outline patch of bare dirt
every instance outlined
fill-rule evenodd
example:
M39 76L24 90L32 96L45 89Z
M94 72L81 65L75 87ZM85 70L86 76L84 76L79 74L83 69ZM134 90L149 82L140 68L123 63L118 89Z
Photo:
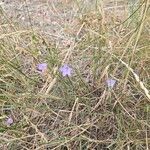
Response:
M5 15L10 22L15 22L20 26L30 29L37 30L41 33L51 41L57 41L57 44L59 48L69 48L67 47L71 45L73 46L75 42L76 38L82 30L83 28L83 24L79 20L83 19L83 16L89 16L90 14L93 15L96 7L96 1L92 0L86 0L81 2L80 4L73 0L12 0L0 0L0 5ZM108 24L116 19L117 17L117 20L115 20L119 23L126 18L128 14L128 10L127 8L128 4L127 1L117 0L118 1L106 0L104 1L98 1L98 9L104 12L101 12L103 16L103 20L102 20L104 24Z

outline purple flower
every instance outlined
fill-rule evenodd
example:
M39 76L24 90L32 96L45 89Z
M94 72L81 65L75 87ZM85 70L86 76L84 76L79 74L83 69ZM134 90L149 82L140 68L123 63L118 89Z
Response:
M71 76L72 72L72 68L71 68L66 64L65 64L59 68L59 70L65 78L65 76Z
M8 117L10 118L7 118L6 123L6 125L11 126L9 125L13 124L13 122L14 122L12 117Z
M43 73L44 72L47 70L47 63L42 63L37 65L37 69Z
M110 78L106 80L107 85L109 88L113 88L116 83L116 80L112 79L110 79Z

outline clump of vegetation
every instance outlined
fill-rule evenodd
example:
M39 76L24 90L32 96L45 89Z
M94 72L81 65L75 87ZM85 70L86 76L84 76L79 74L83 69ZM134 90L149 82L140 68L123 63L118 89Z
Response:
M31 14L26 1L24 4L28 8L26 12L30 26L25 26L15 18L11 19L5 10L1 7L0 42L0 149L6 149L10 150L17 149L32 150L30 149L40 150L44 149L51 150L116 150L120 149L125 150L148 150L150 146L150 71L149 66L150 62L149 33L149 0L142 0L137 3L130 3L130 5L121 1L111 2L94 1L91 5L91 1L65 1L57 2L39 2L40 4L44 3L43 8L50 8L39 12L41 16L43 12L51 12L54 16L50 18L47 13L43 15L44 21L51 20L49 28L51 32L42 32L48 28L44 23L44 29L40 26L37 27L34 21L35 14ZM26 22L27 20L23 17L23 23ZM52 22L53 19L55 23L53 27Z

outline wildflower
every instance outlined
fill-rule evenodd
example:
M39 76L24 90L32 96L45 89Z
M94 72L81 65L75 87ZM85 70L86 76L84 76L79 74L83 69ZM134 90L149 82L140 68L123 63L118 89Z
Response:
M71 68L66 64L65 64L59 68L59 70L62 74L64 76L71 76L72 72L72 68Z
M47 70L47 63L42 63L37 65L37 69L43 73Z
M107 85L109 88L113 88L116 83L116 80L112 79L110 79L110 78L106 80Z
M13 122L14 122L12 117L8 117L10 118L7 118L6 123L6 125L11 126L9 125L13 124Z

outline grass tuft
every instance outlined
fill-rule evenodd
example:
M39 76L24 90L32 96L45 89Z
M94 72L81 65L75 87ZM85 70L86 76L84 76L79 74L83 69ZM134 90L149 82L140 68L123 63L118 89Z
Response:
M19 2L15 1L0 2L0 98L0 149L16 150L41 150L45 149L50 150L150 150L150 71L149 66L150 62L149 33L149 0L128 1L116 0L107 0L103 1L97 0L76 1L66 0L54 0L48 1L44 0L30 1L23 0ZM44 70L38 70L38 64L46 63ZM65 64L69 66L70 72L64 68L60 72L60 68ZM113 80L113 85L109 82ZM66 71L67 73L61 74Z

